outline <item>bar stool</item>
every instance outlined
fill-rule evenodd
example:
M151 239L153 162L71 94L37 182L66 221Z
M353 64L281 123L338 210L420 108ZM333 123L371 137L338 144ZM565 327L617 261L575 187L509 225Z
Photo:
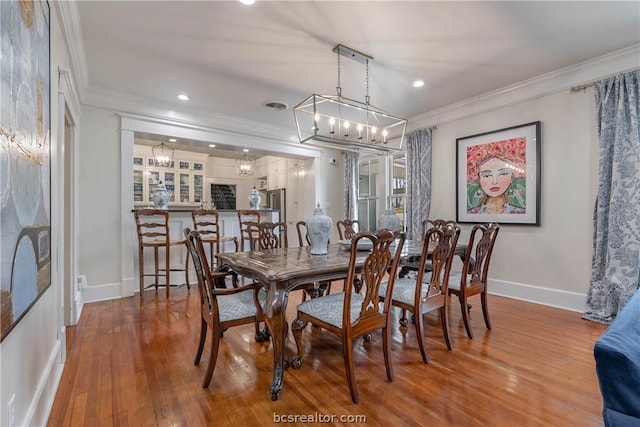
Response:
M186 239L171 239L169 229L169 214L166 210L148 209L134 210L139 246L138 256L139 268L139 275L140 297L142 300L144 296L144 277L149 276L155 277L155 284L156 292L159 285L160 272L164 272L165 277L166 297L169 298L170 290L170 271L185 271L186 286L190 289L188 266L189 254ZM185 260L184 268L170 268L170 248L173 246L180 246L183 245L187 248ZM144 248L153 248L154 252L154 274L144 272ZM159 262L159 248L165 248L165 264L162 269Z
M224 253L224 243L233 242L237 253L239 247L237 237L221 236L219 222L219 214L216 210L199 209L192 211L193 224L194 229L198 231L203 244L209 243L210 252L210 260L209 264L212 270L217 263L214 254L214 245L215 247L215 253L221 253L221 243L222 245L222 250Z
M239 221L240 233L240 247L243 252L245 249L245 242L249 242L250 250L257 245L257 241L259 237L257 230L251 230L251 223L260 223L260 213L256 210L240 210L237 212Z

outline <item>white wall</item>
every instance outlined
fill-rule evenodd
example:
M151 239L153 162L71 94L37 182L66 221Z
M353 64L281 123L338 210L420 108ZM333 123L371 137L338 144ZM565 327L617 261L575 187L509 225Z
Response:
M117 115L104 109L82 106L82 121L80 127L79 166L79 180L78 184L79 200L79 274L87 277L88 286L120 283L121 269L119 252L120 242L120 184L121 180L120 169L120 121Z
M502 225L493 254L490 276L494 281L500 281L502 286L495 285L491 288L507 295L517 296L517 287L539 287L578 293L576 300L585 298L589 283L590 271L592 226L591 221L594 196L591 186L592 175L598 172L591 165L598 160L591 157L598 142L590 124L595 122L595 110L592 88L585 93L572 94L567 91L547 96L528 102L437 127L433 132L433 164L431 218L455 218L456 172L455 168L456 138L538 120L542 121L541 179L541 227L510 225ZM468 238L468 232L462 236Z
M456 169L455 165L456 139L485 132L540 120L542 124L541 175L541 226L502 225L494 250L490 272L490 292L577 311L584 311L591 271L592 237L592 216L597 188L599 149L593 86L577 92L570 92L571 86L627 70L640 64L640 51L636 48L618 56L596 61L556 75L544 76L521 87L502 91L491 96L484 96L413 121L412 129L433 126L433 153L432 198L430 217L437 218L455 219ZM468 239L471 225L463 225L462 240Z

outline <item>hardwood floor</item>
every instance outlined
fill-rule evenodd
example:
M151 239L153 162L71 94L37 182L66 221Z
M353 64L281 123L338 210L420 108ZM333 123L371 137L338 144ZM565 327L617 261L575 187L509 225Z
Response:
M386 381L380 334L374 334L371 343L358 342L354 348L357 382L362 403L352 404L345 375L340 341L320 329L308 327L304 334L306 354L300 370L287 369L280 401L271 402L269 389L274 361L269 343L255 343L253 325L236 327L225 332L210 388L200 387L208 359L209 339L200 366L193 365L200 324L198 290L174 289L168 302L163 292L147 291L143 303L136 297L86 304L78 326L67 328L68 342L67 361L49 420L49 426L271 426L282 416L320 415L337 419L322 425L349 425L341 416L360 416L350 424L423 426L602 426L602 401L595 372L593 345L607 326L580 319L580 314L496 296L488 297L493 330L485 330L478 297L472 298L471 319L476 339L467 339L457 301L451 301L453 351L447 351L437 315L425 316L426 342L431 364L422 363L412 324L404 332L397 326L400 312L394 312L392 344L395 381ZM291 292L287 316L291 320L302 294ZM295 347L291 333L287 341L290 355Z

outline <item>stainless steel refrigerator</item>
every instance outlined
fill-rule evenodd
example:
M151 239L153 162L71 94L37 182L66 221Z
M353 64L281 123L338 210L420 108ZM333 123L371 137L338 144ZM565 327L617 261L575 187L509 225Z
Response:
M280 222L286 222L286 189L282 188L283 189L267 190L267 209L276 210L280 211Z

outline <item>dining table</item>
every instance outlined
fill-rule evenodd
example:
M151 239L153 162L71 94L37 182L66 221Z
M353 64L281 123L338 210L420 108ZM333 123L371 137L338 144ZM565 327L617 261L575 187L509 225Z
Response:
M270 387L271 399L275 401L279 399L284 380L284 370L290 366L285 354L285 343L288 332L288 324L286 320L286 311L289 292L309 283L344 279L347 274L350 256L350 246L342 241L329 245L327 254L319 255L310 253L310 247L299 247L216 254L219 271L231 271L241 276L252 279L263 285L267 293L263 309L266 323L270 331L273 349L274 361L273 379ZM423 245L421 241L407 239L402 247L401 260L421 256ZM357 250L356 275L363 268L364 262L369 252L368 250ZM467 244L457 244L455 254L462 258L466 255Z

